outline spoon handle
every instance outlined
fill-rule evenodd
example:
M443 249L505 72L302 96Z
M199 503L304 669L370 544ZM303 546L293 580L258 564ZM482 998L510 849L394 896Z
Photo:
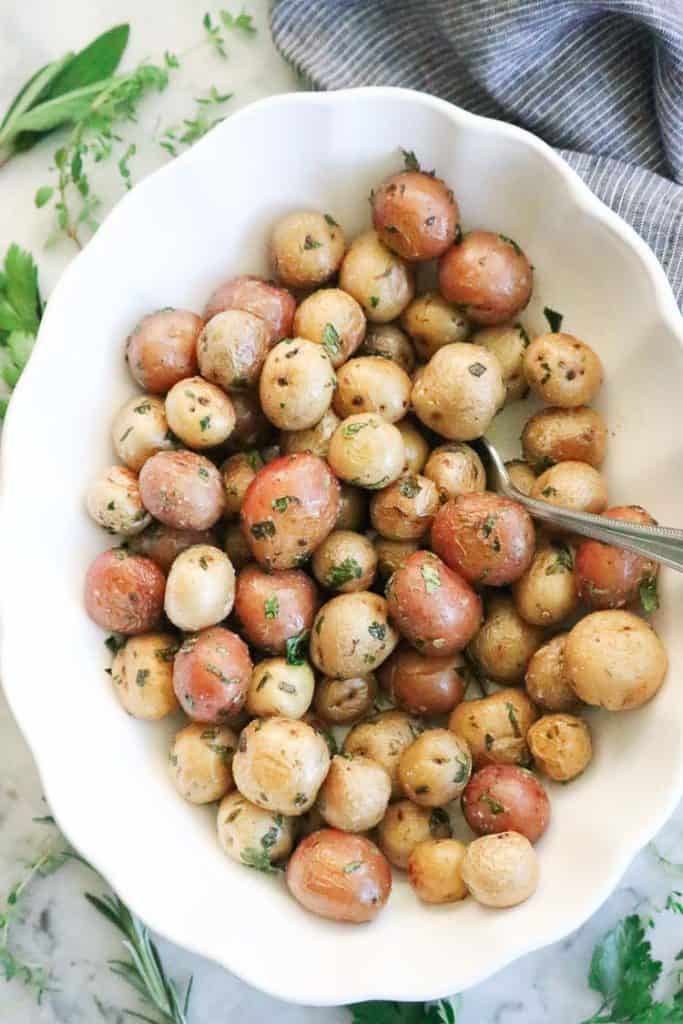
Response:
M524 495L511 486L510 491L515 491L514 498L525 506L534 518L575 533L646 556L679 571L683 571L683 530L660 526L641 525L590 513L582 513L558 507Z

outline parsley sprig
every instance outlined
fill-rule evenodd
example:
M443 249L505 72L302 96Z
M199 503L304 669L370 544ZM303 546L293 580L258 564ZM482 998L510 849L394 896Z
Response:
M461 1002L460 996L456 996L454 1001L444 999L431 1003L402 1003L386 1001L372 1001L356 1004L349 1007L352 1024L456 1024Z
M43 309L43 305L39 289L37 268L30 253L13 243L8 247L0 277L0 372L9 392L13 390L31 354ZM9 400L0 397L0 419L4 416Z

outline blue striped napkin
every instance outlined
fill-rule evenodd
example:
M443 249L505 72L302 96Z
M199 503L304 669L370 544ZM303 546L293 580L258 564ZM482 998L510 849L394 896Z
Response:
M535 132L556 148L601 199L634 227L658 256L683 309L683 0L276 0L272 12L272 34L281 53L320 88L331 89L365 85L397 85L430 92L474 112L510 121Z

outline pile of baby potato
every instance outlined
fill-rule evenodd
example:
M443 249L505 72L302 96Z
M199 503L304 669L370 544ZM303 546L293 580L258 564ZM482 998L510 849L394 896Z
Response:
M217 286L201 315L172 307L144 316L126 340L126 363L141 390L115 416L112 441L122 465L107 468L88 490L87 509L100 526L124 540L97 557L86 574L85 601L89 616L111 635L113 689L127 713L151 721L181 710L187 718L170 749L170 777L182 797L196 804L218 802L218 837L226 855L252 868L275 873L287 858L286 884L300 904L323 917L356 922L371 920L389 899L392 865L406 871L417 896L429 903L459 901L469 893L486 906L508 907L526 900L538 885L537 843L550 823L550 804L543 778L565 783L583 773L592 758L591 730L579 713L589 704L617 711L638 707L657 693L667 670L666 654L652 627L629 607L656 607L656 564L597 542L538 530L522 505L486 490L486 470L470 442L484 433L501 407L532 392L548 404L524 426L521 458L508 465L518 490L559 506L603 514L609 504L601 467L607 443L607 424L589 404L602 384L601 360L588 344L558 329L531 339L516 318L529 302L534 274L517 242L492 230L461 231L458 204L447 184L410 162L371 194L373 228L349 243L331 214L297 210L276 223L269 246L275 282L252 276L234 277ZM636 522L654 522L640 506L617 506L608 515ZM454 811L460 804L474 840L454 838ZM416 265L433 278L434 286L416 295Z

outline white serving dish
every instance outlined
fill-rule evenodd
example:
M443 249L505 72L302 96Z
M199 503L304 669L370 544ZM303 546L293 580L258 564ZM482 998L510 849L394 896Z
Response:
M663 523L682 525L681 397L683 324L661 267L637 235L594 197L558 156L535 137L505 123L482 119L426 95L384 87L363 90L280 96L256 103L226 121L189 152L145 180L121 201L51 294L34 354L10 406L2 453L2 529L0 537L3 682L11 707L34 752L50 806L66 835L148 925L167 937L222 964L250 983L283 999L310 1004L340 1004L372 998L425 999L465 989L522 954L567 935L606 899L632 858L671 814L683 789L683 703L679 691L683 654L680 620L683 579L667 572L662 582L663 609L655 619L672 659L668 680L658 698L640 712L594 717L597 754L587 774L569 787L552 787L554 821L538 848L542 871L540 889L530 902L508 912L490 912L474 903L429 908L418 902L398 872L388 909L369 927L336 924L314 917L294 903L283 884L225 859L214 837L214 809L198 809L180 801L166 778L166 747L175 722L149 727L122 714L109 685L102 633L85 617L82 601L83 576L92 557L109 543L84 514L83 493L91 477L113 459L109 436L112 414L133 389L123 361L123 339L140 314L170 304L200 309L213 286L230 274L264 271L267 233L276 216L300 206L332 212L351 236L367 225L369 188L400 165L399 146L415 150L425 167L436 167L456 191L465 225L496 229L520 242L536 266L535 295L524 320L540 332L544 304L565 313L565 327L595 345L606 366L606 383L599 401L611 427L607 472L613 502L642 503ZM496 429L513 453L522 413L514 409Z

